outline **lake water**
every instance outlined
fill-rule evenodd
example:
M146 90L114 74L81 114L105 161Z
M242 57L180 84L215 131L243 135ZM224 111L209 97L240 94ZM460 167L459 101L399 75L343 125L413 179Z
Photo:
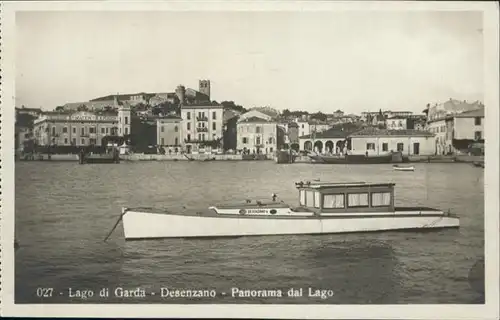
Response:
M391 165L320 165L302 164L278 165L272 162L132 162L115 165L78 165L72 162L16 162L16 234L21 246L16 252L16 303L116 302L131 303L308 303L351 304L440 303L484 303L484 294L468 280L471 268L477 283L483 283L484 271L480 266L484 255L484 218L483 171L468 164L417 163L415 172L394 172ZM461 217L461 228L428 232L397 232L308 236L243 237L235 239L189 240L184 239L124 242L121 223L107 242L103 240L116 222L122 206L186 207L194 210L214 204L249 199L270 199L273 192L286 202L297 203L298 195L293 182L317 179L328 181L396 182L396 204L432 206L451 211ZM162 298L159 294L145 298L116 298L113 293L116 287L131 289L139 287L148 292L159 292L161 288L218 290L216 298ZM230 288L251 289L281 289L284 297L232 297ZM335 293L326 299L308 296L308 288L330 290ZM95 295L90 298L68 297L70 287L74 296L76 290L93 290ZM37 297L37 288L55 288L52 298ZM287 297L285 293L291 288L303 288L303 297ZM110 289L110 297L98 297L101 288Z

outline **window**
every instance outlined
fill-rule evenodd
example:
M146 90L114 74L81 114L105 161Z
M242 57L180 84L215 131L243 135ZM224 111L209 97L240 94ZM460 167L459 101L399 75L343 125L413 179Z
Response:
M262 138L258 137L256 139L256 144L259 145L261 144L261 139Z
M212 124L212 130L216 130L216 124L214 121Z
M129 131L128 133L128 127L125 127L125 131L124 134L127 135L128 135Z
M216 120L217 116L216 118L216 113L214 110L212 113L212 119L215 120Z
M247 137L243 137L242 139L242 143L245 144L249 143L248 142L248 138Z
M81 129L81 135L85 135L85 129L83 126Z
M67 127L63 127L63 131L61 132L66 133L68 132L68 128Z
M482 138L482 132L480 131L475 131L474 135L474 139L477 140L481 140Z
M54 127L52 127L52 135L55 135L56 133L56 128Z
M164 130L164 126L161 126L161 131L163 134ZM188 124L189 126L189 123Z
M105 128L106 130L105 131L107 135L109 132L109 128Z
M271 136L269 139L269 144L272 144L273 143L273 139Z
M190 123L187 123L187 130L190 130L191 128Z
M178 132L178 127L177 124L174 128L174 132Z
M201 134L199 132L198 136L198 140L201 141Z
M305 206L306 204L306 197L305 190L300 190L299 192L300 204L301 206Z
M76 128L74 126L72 132L73 130L73 134L76 134Z
M375 144L373 143L367 143L366 146L366 150L375 150Z
M475 125L477 126L481 125L481 117L475 117Z
M179 145L178 144L178 137L176 137L175 140L175 146Z
M126 115L125 120L125 124L128 124L128 118Z
M81 144L84 145L85 143L85 139L82 138L81 140Z
M164 140L164 138L161 138L161 144L162 146L165 145Z
M105 134L106 130L105 128L101 128L101 134Z
M68 140L66 137L64 140L64 144L68 144Z
M348 206L351 207L367 207L368 205L368 193L354 193L352 194L348 194Z
M371 194L371 203L372 207L386 206L390 206L391 202L391 193L389 192L374 192L372 193Z
M397 151L401 151L401 153L404 149L404 144L402 143L398 143L397 146Z
M91 145L95 145L96 143L96 139L90 139L90 143Z
M270 153L272 153L273 152L273 148L270 148Z
M191 113L189 112L187 112L187 120L190 120L191 118Z
M314 202L314 191L306 191L306 206L311 207L313 206Z
M260 129L262 129L260 127L256 127L256 133L260 133Z
M318 191L314 192L314 207L316 208L320 208L321 199L321 195Z
M323 208L343 208L345 207L344 198L345 200L344 194L334 194L332 195L324 195L323 200Z
M202 141L205 141L205 134L202 134Z
M76 138L73 138L72 140L72 144L75 145L76 145Z
M303 123L301 127L302 127L303 130L304 128L304 124Z
M388 143L382 143L382 151L388 151Z
M95 133L95 128L94 127L90 127L89 129L89 133Z
M190 134L187 134L187 141L191 141L191 138Z

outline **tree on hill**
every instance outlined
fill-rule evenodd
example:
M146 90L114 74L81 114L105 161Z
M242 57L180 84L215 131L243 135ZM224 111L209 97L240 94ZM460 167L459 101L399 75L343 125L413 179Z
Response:
M247 110L247 109L240 105L235 104L235 102L233 101L222 101L220 104L225 108L237 111L241 113L245 113Z
M321 112L316 112L318 113L315 113L311 115L311 119L313 119L322 121L326 121L327 119L327 115Z

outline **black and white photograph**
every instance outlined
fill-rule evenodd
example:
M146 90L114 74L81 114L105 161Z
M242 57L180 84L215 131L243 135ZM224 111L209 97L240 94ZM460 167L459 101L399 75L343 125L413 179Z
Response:
M62 2L2 2L2 154L1 315L151 317L357 318L498 319L498 134L498 4L475 2L293 2L283 1L237 2L74 2L75 6Z

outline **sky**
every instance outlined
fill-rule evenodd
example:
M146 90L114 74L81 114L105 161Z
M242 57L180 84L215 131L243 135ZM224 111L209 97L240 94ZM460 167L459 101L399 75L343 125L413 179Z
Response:
M111 94L145 92L173 92L179 83L197 90L199 79L211 79L211 99L217 101L232 100L246 108L268 106L281 110L286 109L330 113L340 109L347 113L359 114L364 111L393 110L421 112L428 103L437 103L453 98L461 100L483 100L483 41L481 12L419 11L277 12L86 12L18 12L16 16L16 106L39 107L48 111L66 103L84 101Z

